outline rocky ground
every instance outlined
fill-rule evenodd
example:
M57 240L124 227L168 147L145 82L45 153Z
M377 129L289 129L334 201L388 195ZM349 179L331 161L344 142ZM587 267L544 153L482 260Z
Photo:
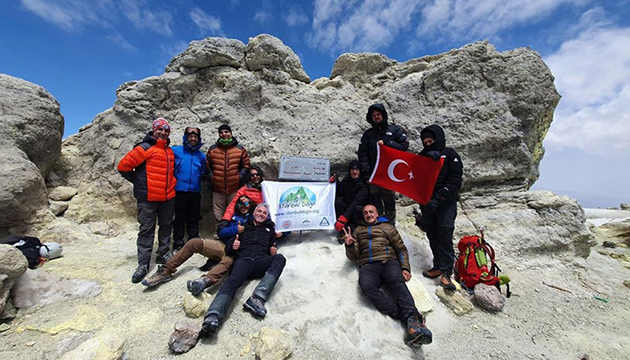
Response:
M255 320L241 309L257 282L249 282L238 294L216 339L202 341L187 353L177 356L182 359L204 358L213 359L239 358L253 359L257 350L262 358L282 358L282 354L262 351L257 338L263 328L284 331L272 341L285 341L274 347L288 349L293 359L448 359L459 358L482 359L581 359L588 355L592 359L630 359L630 303L628 241L604 225L592 228L598 242L587 259L552 256L518 259L504 253L498 254L504 272L511 277L512 297L508 299L502 312L493 314L477 308L463 316L456 315L435 295L437 287L434 281L421 277L420 270L429 264L429 245L408 218L398 225L410 251L414 274L410 287L419 299L422 308L433 308L427 315L427 323L434 334L434 343L414 351L403 344L403 325L378 313L359 292L356 267L345 259L343 246L338 244L332 233L312 232L292 235L279 249L288 259L285 271L268 304L269 316L263 321ZM203 299L193 299L185 289L186 280L198 277L204 260L198 254L181 267L174 280L152 291L131 283L130 276L135 266L135 224L127 224L122 236L112 237L97 235L82 225L67 225L68 239L64 244L64 256L26 273L15 288L16 304L22 306L15 318L0 325L0 358L59 359L161 359L175 357L166 344L176 322L200 326L201 318L188 318L181 304L187 302L190 314L204 309L214 294L203 294ZM64 230L63 224L50 224L49 232ZM614 241L616 248L602 247L604 241ZM587 217L602 218L601 214L587 212ZM622 220L625 213L615 212ZM38 284L37 291L28 290Z

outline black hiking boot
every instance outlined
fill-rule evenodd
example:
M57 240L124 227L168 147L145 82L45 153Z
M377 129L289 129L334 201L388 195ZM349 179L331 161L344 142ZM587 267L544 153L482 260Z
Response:
M202 324L202 328L201 329L198 336L200 338L212 337L217 333L219 326L220 321L218 315L214 314L209 314L204 320Z
M422 345L429 344L432 342L432 333L426 326L424 322L424 318L420 315L414 315L407 317L407 331L405 339L405 343L409 346L414 347L418 347Z
M139 265L135 271L132 276L132 283L138 283L143 280L146 276L148 272L148 265Z
M174 255L169 251L162 255L157 255L155 260L156 264L164 264Z
M194 296L198 296L203 290L212 284L212 282L209 278L203 277L198 278L200 279L192 280L188 280L187 283L187 288L190 293Z
M456 287L454 283L452 282L450 274L443 273L440 277L439 285L443 287L446 290L455 291Z
M152 275L142 281L142 285L150 288L155 286L169 281L173 279L171 272L167 270L164 266L158 266L157 271Z
M243 306L245 310L251 312L253 316L261 319L265 317L267 312L266 308L264 306L265 301L256 295L251 295Z

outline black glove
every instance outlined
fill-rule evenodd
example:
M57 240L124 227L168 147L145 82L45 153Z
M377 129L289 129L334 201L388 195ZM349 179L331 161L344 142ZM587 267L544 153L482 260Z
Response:
M440 199L434 198L425 205L424 209L427 214L431 214L436 211L439 207L441 203Z
M428 151L425 155L436 161L438 161L439 160L441 156L440 152L435 150L430 150L432 151Z
M447 200L451 199L452 194L451 190L446 187L443 187L437 191L436 197L441 200Z
M422 222L423 218L421 212L417 211L414 207L413 212L415 219L415 224L420 230L424 232L425 231L424 226Z

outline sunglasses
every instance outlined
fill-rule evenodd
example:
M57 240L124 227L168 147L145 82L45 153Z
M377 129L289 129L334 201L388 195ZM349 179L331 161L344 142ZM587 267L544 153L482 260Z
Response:
M199 133L195 132L186 132L185 135L187 136L191 135L195 135L199 137L200 136Z
M250 176L253 177L260 177L260 174L256 173L250 173Z
M248 201L243 201L239 202L239 205L245 206L249 206L250 204L250 202Z
M158 130L162 130L166 132L170 132L170 127L167 125L163 125L161 126L156 128L156 132Z

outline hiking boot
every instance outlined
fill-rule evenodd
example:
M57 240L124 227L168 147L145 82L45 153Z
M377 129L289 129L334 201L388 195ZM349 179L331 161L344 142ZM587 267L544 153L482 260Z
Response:
M162 255L157 255L155 260L156 264L164 264L174 255L169 251Z
M190 293L194 296L198 296L204 289L212 284L212 282L209 278L203 277L198 278L200 279L192 280L188 280L187 283L187 288Z
M456 290L456 286L453 283L451 279L451 276L447 274L442 274L440 277L439 285L443 287L444 289L454 291Z
M257 296L252 294L243 306L245 310L251 312L254 317L263 318L266 316L267 311L264 305L265 301Z
M422 273L423 276L427 278L434 279L442 275L442 271L440 269L433 267L433 268L426 270L425 269Z
M148 265L139 265L135 271L132 276L132 283L138 283L143 280L146 276L148 272Z
M198 337L210 337L214 336L217 332L219 327L219 319L218 315L214 314L210 314L203 320L202 327L199 333Z
M152 275L142 281L142 285L150 288L155 286L169 281L173 279L171 272L167 270L164 266L158 266L157 271Z
M405 343L409 346L413 347L417 347L426 344L430 344L432 341L432 333L426 326L424 322L424 318L420 315L414 315L407 317L407 331L405 339Z

